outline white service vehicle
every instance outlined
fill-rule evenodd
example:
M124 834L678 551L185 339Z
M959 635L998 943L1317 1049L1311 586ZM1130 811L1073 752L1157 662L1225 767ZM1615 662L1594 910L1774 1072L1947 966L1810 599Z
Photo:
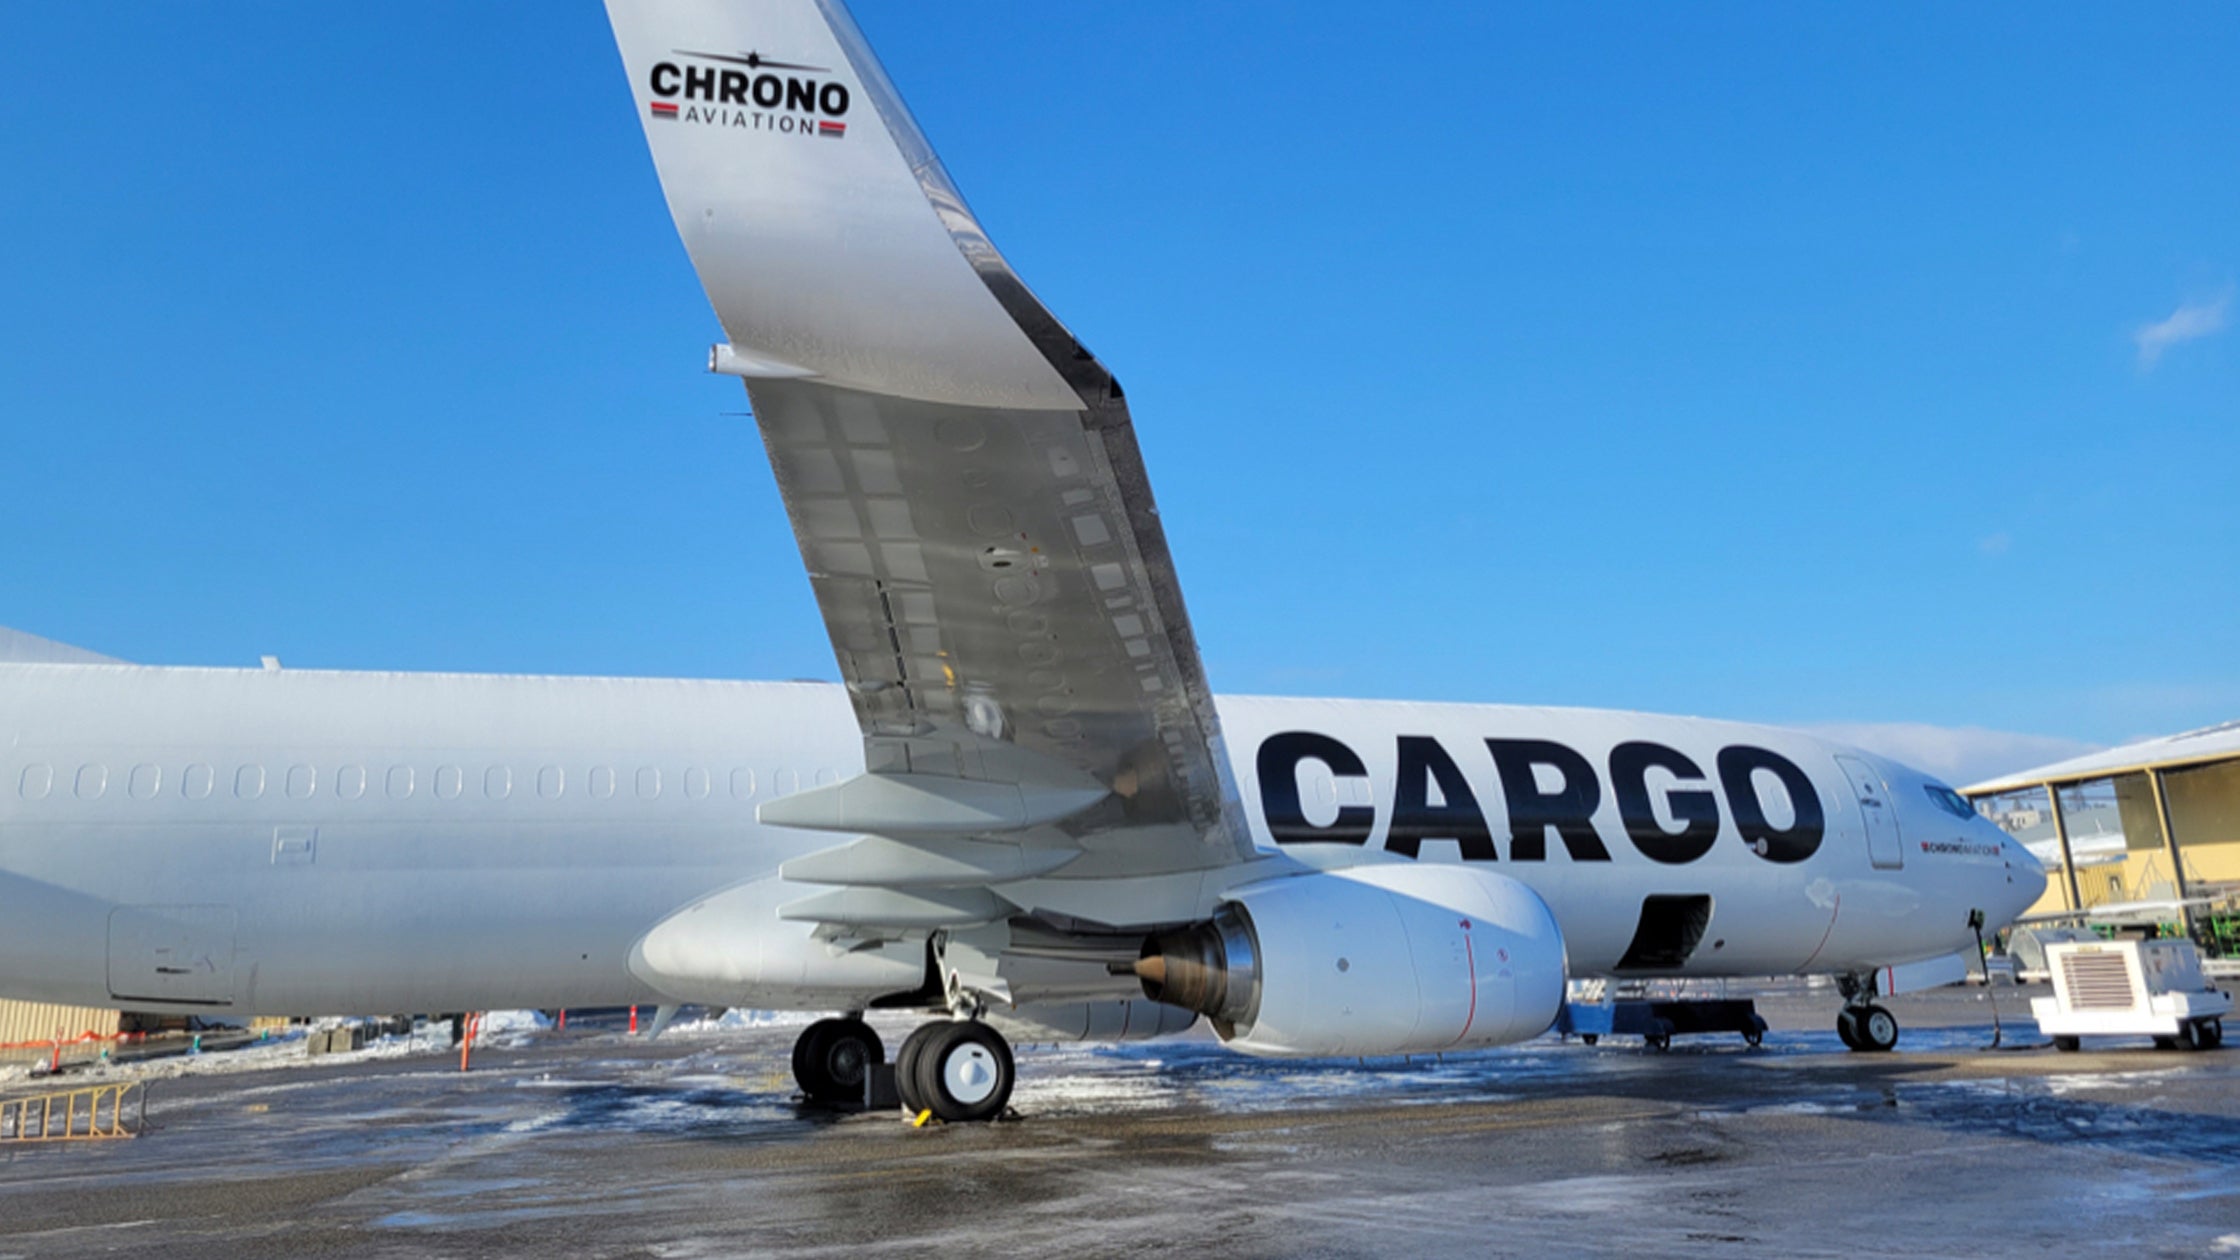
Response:
M2231 1011L2231 999L2207 980L2196 945L2185 939L2062 942L2044 946L2054 992L2031 1000L2041 1030L2062 1051L2078 1050L2081 1036L2152 1036L2162 1048L2212 1049L2221 1044L2222 1017Z
M956 1121L999 1114L1014 1070L999 1024L1054 1038L1152 1036L1206 1018L1230 1046L1265 1055L1380 1055L1489 1047L1538 1036L1553 1023L1566 978L1835 973L1848 997L1837 1026L1858 1049L1890 1049L1897 1025L1873 999L1877 969L1971 949L1971 910L2003 925L2040 895L2041 865L1947 786L1877 756L1791 731L1647 714L1496 706L1216 697L1204 676L1126 402L1114 377L1038 302L992 245L838 3L612 0L608 11L670 211L726 334L710 366L743 380L838 660L841 685L136 667L19 636L0 674L0 994L34 1000L229 1014L699 1004L837 1011L802 1034L794 1068L812 1098L847 1099L886 1051L861 1015L875 1006L931 1012L895 1063L904 1102Z

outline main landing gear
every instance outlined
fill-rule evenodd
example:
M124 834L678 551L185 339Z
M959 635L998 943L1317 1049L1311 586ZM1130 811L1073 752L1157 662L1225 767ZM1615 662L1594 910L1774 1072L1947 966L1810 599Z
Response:
M873 1065L885 1063L885 1049L876 1032L857 1016L818 1020L802 1032L792 1052L792 1067L796 1080L810 1100L829 1105L861 1104L865 1096L865 1081Z
M929 1112L936 1118L951 1123L990 1120L1003 1114L1015 1084L1015 1064L1009 1044L995 1029L975 1019L940 1019L921 1025L908 1036L895 1057L895 1087L905 1108L914 1115ZM810 1100L827 1105L857 1106L865 1102L865 1081L873 1066L886 1062L884 1047L876 1033L862 1019L852 1016L817 1021L804 1030L794 1046L792 1065L796 1080Z
M1872 978L1846 976L1839 978L1839 988L1847 1002L1837 1015L1836 1031L1845 1045L1855 1052L1887 1052L1895 1049L1899 1036L1899 1026L1893 1014L1873 1001L1875 994Z
M926 1112L947 1123L992 1120L1003 1114L1015 1084L1015 1065L1010 1047L998 1031L976 1020L935 1020L919 1027L906 1040L896 1059L896 1089L905 1108L914 1115Z

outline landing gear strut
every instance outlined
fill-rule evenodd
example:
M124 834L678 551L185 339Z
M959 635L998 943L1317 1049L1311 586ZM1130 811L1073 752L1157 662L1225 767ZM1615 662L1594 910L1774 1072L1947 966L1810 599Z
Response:
M1872 978L1861 981L1858 977L1845 976L1839 979L1839 987L1847 1003L1838 1013L1836 1027L1839 1036L1848 1048L1862 1052L1887 1052L1895 1049L1899 1036L1899 1026L1893 1014L1873 1001L1875 994Z
M884 1046L876 1032L858 1017L844 1017L816 1021L803 1031L793 1048L792 1065L796 1080L810 1100L826 1104L861 1104L864 1098L865 1080L871 1066L885 1061Z
M896 1058L896 1088L905 1108L912 1113L931 1112L935 1118L951 1123L990 1120L1002 1115L1014 1087L1015 1067L1012 1052L999 1032L976 1019L933 1020L910 1033Z

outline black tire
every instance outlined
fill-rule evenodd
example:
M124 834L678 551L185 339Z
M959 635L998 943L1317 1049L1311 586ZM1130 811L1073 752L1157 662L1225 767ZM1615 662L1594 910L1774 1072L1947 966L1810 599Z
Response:
M1645 1044L1650 1050L1660 1053L1668 1051L1670 1043L1670 1038L1669 1034L1652 1033L1644 1035Z
M920 1106L915 1110L930 1110L937 1119L951 1123L986 1121L1000 1116L1007 1105L1015 1080L1015 1066L1011 1050L1002 1035L979 1021L956 1021L933 1025L925 1041L918 1046L911 1067Z
M797 1040L792 1060L796 1079L809 1099L826 1104L860 1104L864 1097L865 1080L871 1066L885 1061L884 1047L876 1032L860 1019L827 1019L811 1024Z
M2055 1050L2062 1052L2076 1052L2080 1049L2081 1043L2080 1038L2073 1036L2057 1036L2052 1039Z
M2180 1038L2176 1036L2156 1036L2152 1039L2156 1050L2174 1050L2180 1047Z
M1893 1051L1898 1041L1900 1029L1895 1017L1883 1007L1869 1005L1860 1010L1855 1026L1861 1050L1878 1053Z
M814 1098L814 1092L810 1089L809 1080L811 1073L809 1051L813 1039L821 1037L823 1032L834 1020L823 1019L814 1022L799 1034L792 1049L791 1066L793 1077L806 1094Z
M1750 1025L1741 1032L1747 1047L1754 1049L1760 1047L1769 1026L1763 1018L1753 1014L1750 1018Z
M895 1081L897 1092L904 1109L914 1117L928 1108L917 1087L916 1069L919 1053L930 1035L944 1026L945 1021L933 1021L919 1026L910 1033L897 1053L895 1060Z
M1583 1044L1590 1047L1597 1045L1599 1041L1599 1034L1593 1033L1584 1033L1579 1035Z
M2204 1019L2187 1022L2183 1027L2178 1041L2188 1051L2199 1051L2209 1049L2212 1043L2210 1039L2211 1035L2207 1027L2208 1021Z
M2220 1047L2222 1042L2222 1028L2221 1017L2212 1017L2202 1022L2208 1036L2204 1049L2215 1049Z
M1863 1049L1857 1028L1857 1013L1854 1008L1846 1007L1839 1011L1836 1021L1836 1030L1843 1044L1852 1051L1859 1051Z

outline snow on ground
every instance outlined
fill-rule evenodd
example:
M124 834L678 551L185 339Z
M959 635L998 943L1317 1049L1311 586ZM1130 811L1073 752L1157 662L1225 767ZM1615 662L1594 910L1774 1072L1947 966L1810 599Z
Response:
M307 1028L290 1028L234 1049L186 1052L160 1058L68 1064L57 1085L93 1084L126 1079L158 1080L201 1075L263 1071L317 1065L339 1065L434 1054L455 1055L448 1021L426 1021L410 1033L371 1038L362 1049L312 1057L305 1045L309 1031L323 1031L349 1022L338 1017L316 1021ZM818 1016L812 1013L732 1009L678 1021L665 1030L661 1039L696 1040L747 1030L806 1025ZM535 1010L486 1011L475 1039L475 1049L522 1049L555 1030L555 1021ZM0 1066L0 1086L37 1084L49 1079L43 1062ZM640 1010L640 1029L650 1029L656 1010L649 1006Z

